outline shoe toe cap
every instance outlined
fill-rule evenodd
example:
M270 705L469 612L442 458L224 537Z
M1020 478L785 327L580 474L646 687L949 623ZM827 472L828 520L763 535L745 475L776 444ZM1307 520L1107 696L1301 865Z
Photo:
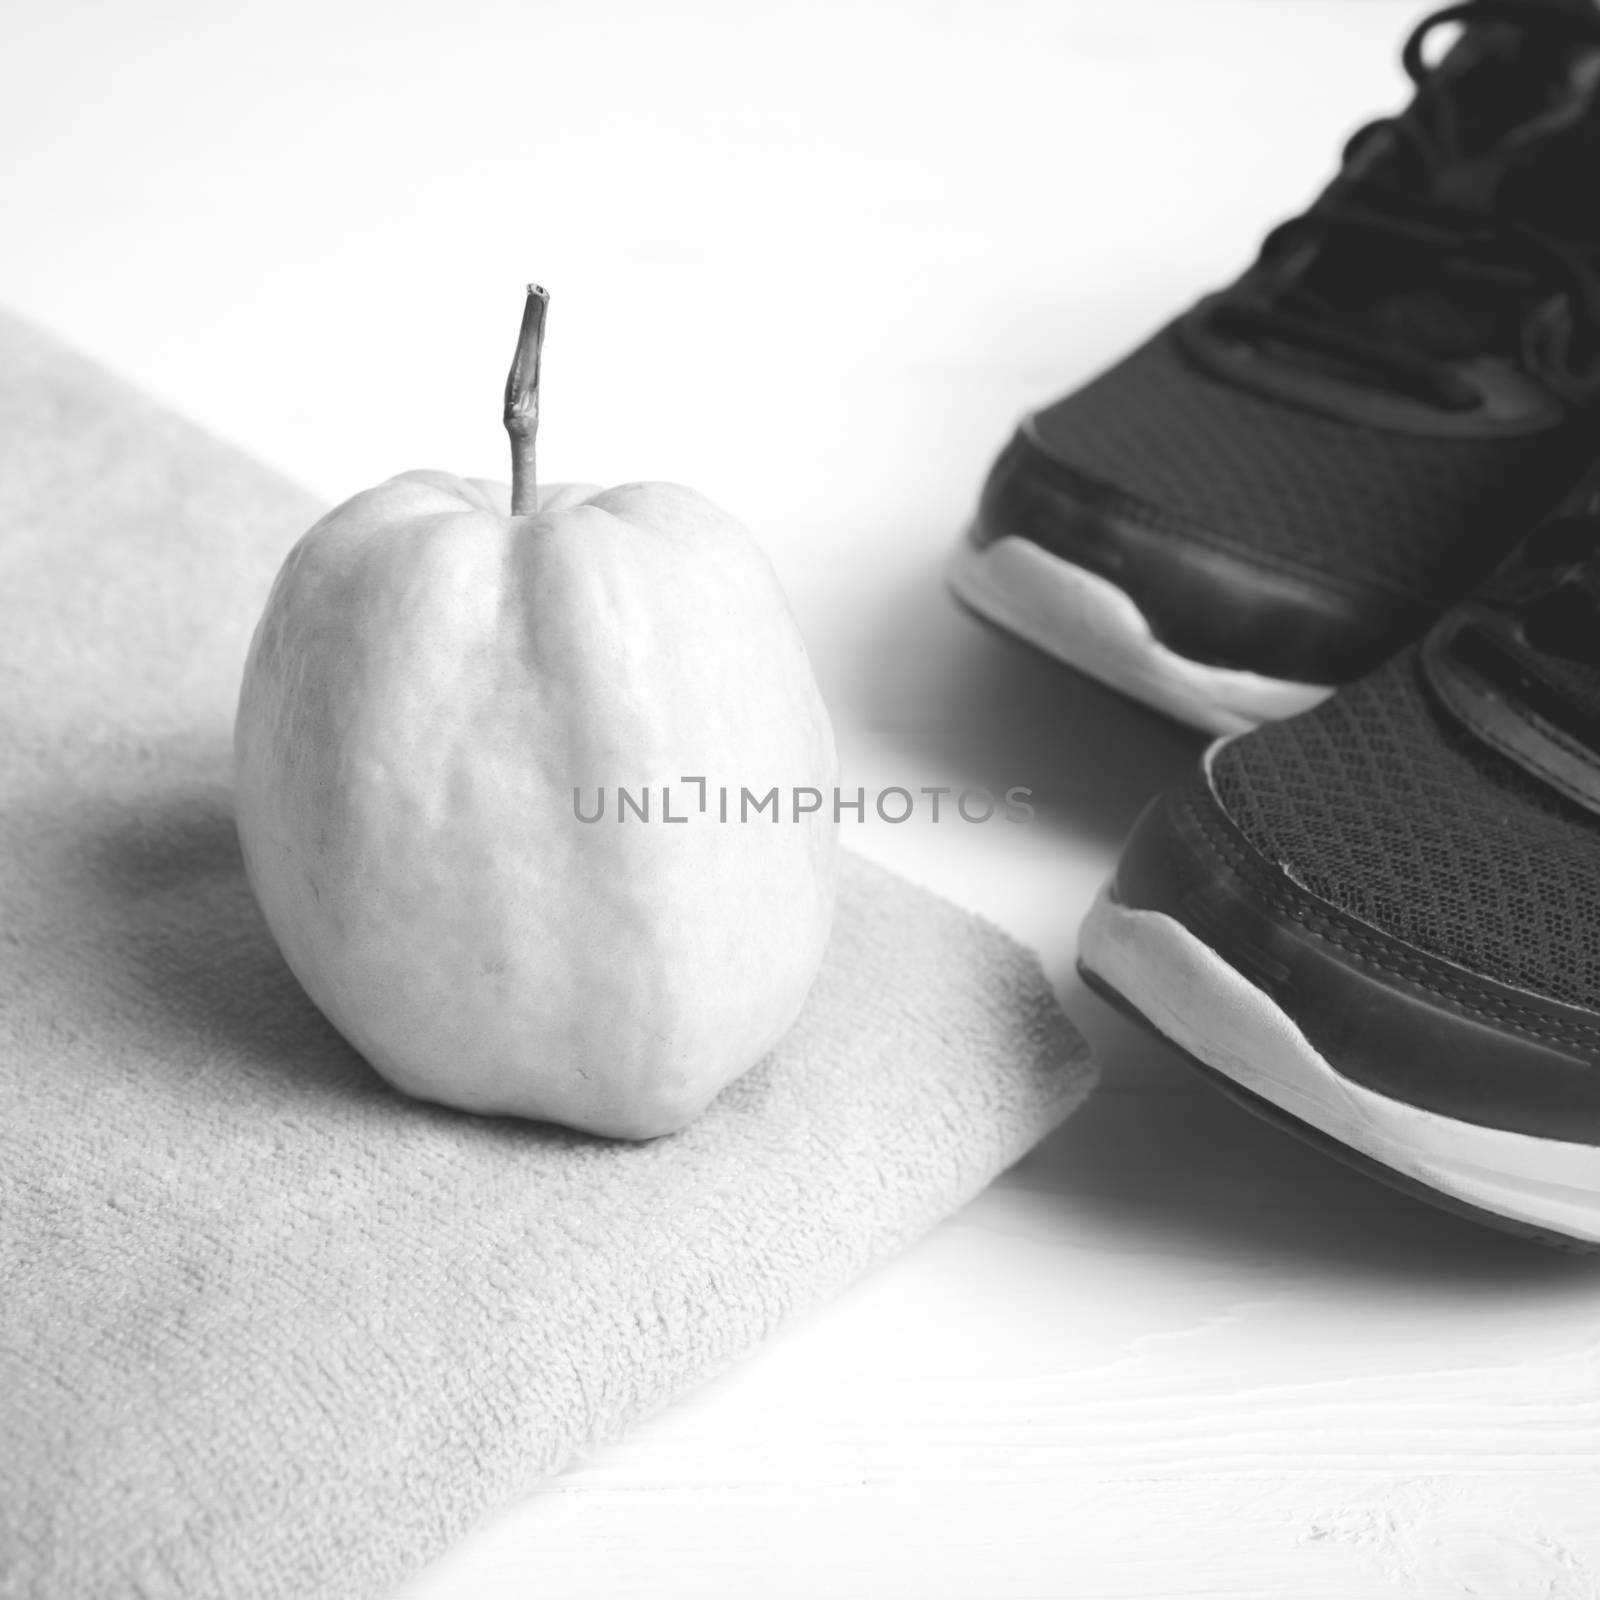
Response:
M1259 852L1228 815L1205 775L1154 800L1138 822L1122 854L1111 891L1120 904L1165 914L1185 926L1276 1005L1340 1076L1391 1099L1464 1122L1551 1139L1600 1145L1600 1014L1522 990L1418 948L1309 893L1294 880L1291 864L1274 862Z
M1434 612L1422 600L1278 560L1231 545L1224 534L1181 519L1126 492L1093 480L1049 451L1026 423L994 464L981 497L975 536L980 545L1017 537L1117 585L1137 605L1157 641L1190 660L1298 683L1339 684L1361 675L1425 629Z

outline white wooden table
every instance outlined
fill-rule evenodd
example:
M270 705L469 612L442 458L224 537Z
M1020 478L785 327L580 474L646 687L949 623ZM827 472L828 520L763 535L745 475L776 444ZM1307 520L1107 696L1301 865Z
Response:
M0 297L332 498L414 464L505 475L497 406L527 276L553 290L540 464L550 477L683 479L732 507L760 533L788 583L836 715L850 785L1023 784L1036 791L1034 824L850 826L851 844L995 918L1038 948L1105 1063L1099 1097L965 1213L746 1364L479 1531L405 1591L405 1600L506 1600L535 1595L966 1600L1412 1596L1558 1600L1600 1594L1600 1265L1513 1243L1399 1197L1252 1121L1085 995L1070 974L1075 925L1142 801L1194 759L1198 742L979 627L945 600L937 570L1016 414L1074 382L1247 258L1263 228L1310 197L1354 123L1400 100L1396 46L1420 7L1395 0L1086 0L793 4L552 0L279 0L8 3L0 13Z

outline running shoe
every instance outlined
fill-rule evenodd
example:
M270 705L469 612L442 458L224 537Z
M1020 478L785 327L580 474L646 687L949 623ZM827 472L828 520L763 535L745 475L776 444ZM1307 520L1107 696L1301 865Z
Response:
M1199 303L1093 382L1026 419L991 471L974 525L949 568L953 591L981 615L1100 680L1201 729L1230 733L1307 708L1419 637L1448 604L1469 593L1507 554L1507 533L1545 513L1582 474L1600 443L1595 350L1600 309L1600 13L1586 0L1469 0L1433 14L1413 32L1403 56L1416 91L1405 112L1362 128L1347 145L1340 174L1309 209L1272 233L1243 277ZM1463 25L1446 51L1429 42L1443 24Z
M1088 982L1178 1046L1241 1099L1348 1158L1458 1210L1560 1243L1600 1246L1600 470L1472 600L1449 610L1424 637L1375 672L1300 715L1216 743L1193 780L1159 797L1142 816L1080 934L1080 966Z

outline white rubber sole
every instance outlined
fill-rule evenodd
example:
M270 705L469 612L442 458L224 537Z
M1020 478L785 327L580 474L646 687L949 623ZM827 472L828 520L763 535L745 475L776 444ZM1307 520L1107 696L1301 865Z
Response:
M1211 666L1185 658L1158 641L1134 601L1113 583L1053 555L1028 540L1008 535L981 549L964 538L947 567L947 580L958 597L980 614L1042 650L1110 686L1193 727L1216 734L1236 733L1310 708L1333 692L1330 687L1274 679L1245 671Z
M1586 1243L1600 1244L1600 1148L1469 1124L1396 1101L1341 1077L1317 1052L1284 1011L1179 922L1163 913L1125 907L1104 891L1080 931L1080 959L1089 971L1126 1000L1162 1034L1205 1064L1301 1121L1413 1181L1499 1217Z

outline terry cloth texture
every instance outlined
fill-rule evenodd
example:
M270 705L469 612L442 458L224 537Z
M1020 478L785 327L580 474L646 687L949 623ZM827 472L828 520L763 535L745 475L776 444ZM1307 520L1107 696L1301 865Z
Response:
M383 1595L475 1521L730 1362L971 1198L1075 1106L1091 1080L1085 1051L1029 954L986 924L860 860L848 860L833 948L802 1019L784 1044L683 1134L640 1146L431 1108L392 1093L321 1018L281 962L243 877L229 799L230 721L247 639L279 561L320 509L309 497L23 325L0 317L0 1594L8 1600L358 1600Z

